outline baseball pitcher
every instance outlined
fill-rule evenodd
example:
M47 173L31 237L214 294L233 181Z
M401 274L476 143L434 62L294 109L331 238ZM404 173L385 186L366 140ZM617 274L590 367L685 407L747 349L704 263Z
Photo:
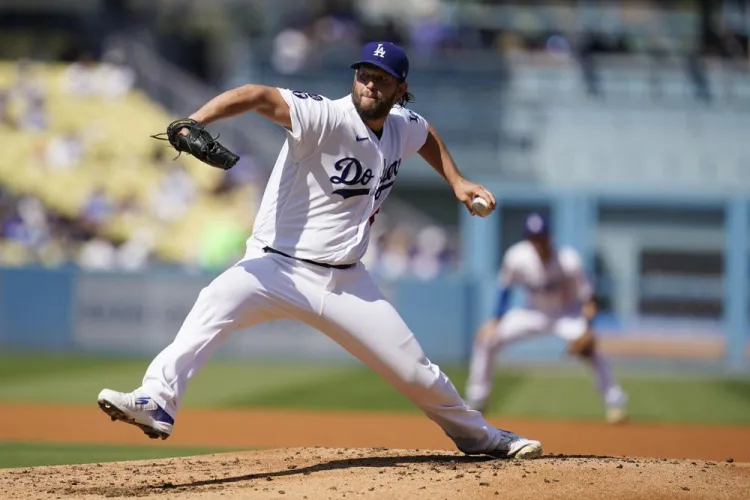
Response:
M447 376L425 355L415 337L360 262L367 248L373 218L393 187L403 160L416 152L451 185L457 199L473 213L472 200L478 195L493 209L496 203L491 193L462 176L437 132L423 117L404 106L414 97L408 92L409 61L403 49L389 42L377 42L364 45L360 59L351 66L354 72L351 94L335 100L308 92L246 84L215 97L188 118L171 124L165 136L177 150L186 152L217 168L229 169L238 159L208 134L205 125L252 110L282 127L287 135L265 190L244 257L203 289L172 343L159 353L147 369L141 386L129 394L105 389L98 395L99 406L113 419L139 426L149 437L165 439L172 433L176 416L190 380L208 360L212 353L233 331L285 317L301 321L321 331L382 376L437 423L464 453L528 459L542 454L541 443L492 426L480 414L466 405Z
M591 322L596 312L592 286L587 278L580 256L572 247L564 246L556 249L552 243L548 221L537 212L527 216L524 231L525 239L511 246L505 253L498 278L499 284L497 304L494 314L479 330L475 339L466 394L470 407L483 412L491 392L494 360L501 348L515 341L544 333L552 333L568 342L568 352L579 357L593 368L598 388L604 400L608 422L616 423L625 420L626 395L614 378L606 361L597 350ZM526 307L508 309L511 290L516 286L527 291L528 303Z

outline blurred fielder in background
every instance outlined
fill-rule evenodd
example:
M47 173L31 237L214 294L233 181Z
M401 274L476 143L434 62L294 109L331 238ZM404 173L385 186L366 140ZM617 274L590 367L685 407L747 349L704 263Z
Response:
M569 353L577 356L593 368L598 388L604 401L607 421L618 424L626 419L627 396L612 375L609 365L597 350L592 321L597 311L593 288L586 275L579 253L569 246L555 248L551 239L549 223L541 214L533 213L526 217L524 232L525 239L511 246L505 254L499 274L499 287L497 305L493 316L482 325L475 338L466 396L470 407L484 412L491 392L494 361L500 349L514 341L545 333L552 333L567 341ZM526 290L528 301L526 307L508 309L510 293L515 286Z

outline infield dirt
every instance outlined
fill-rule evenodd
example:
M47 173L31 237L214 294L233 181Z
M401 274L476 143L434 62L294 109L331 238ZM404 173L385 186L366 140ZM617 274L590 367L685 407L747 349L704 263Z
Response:
M631 424L612 426L597 422L530 421L489 418L494 424L543 441L546 457L529 461L507 461L464 456L454 451L450 441L425 416L404 414L256 411L182 411L174 435L166 442L150 441L134 427L112 422L95 406L0 405L0 440L117 444L223 446L271 449L158 460L0 470L0 498L76 499L80 498L152 496L156 498L291 499L377 498L412 499L492 498L663 499L681 498L730 499L750 498L750 428Z

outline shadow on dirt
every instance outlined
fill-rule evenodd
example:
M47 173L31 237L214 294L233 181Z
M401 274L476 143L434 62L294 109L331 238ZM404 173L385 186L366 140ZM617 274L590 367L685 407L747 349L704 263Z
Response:
M195 488L215 488L244 482L263 481L271 481L276 478L356 468L396 468L424 464L440 470L451 470L460 465L471 464L490 463L497 469L512 466L518 466L529 461L496 459L488 456L451 456L427 454L412 456L367 457L331 460L311 466L296 468L292 466L285 470L247 474L236 476L198 480L182 483L143 484L131 486L87 487L67 488L59 493L66 494L96 494L108 496L121 496L126 497L141 496L178 491L189 491ZM602 460L621 460L615 457L590 455L546 455L533 461L583 460L587 459Z
M415 456L368 457L362 458L352 458L329 461L311 466L275 472L268 472L216 479L198 481L177 485L168 484L151 486L150 489L165 489L219 485L248 481L297 475L307 475L319 472L369 467L378 468L384 468L399 467L407 465L428 464L439 466L496 461L493 457L420 455Z
M176 491L189 491L195 488L215 488L237 483L257 481L271 481L276 478L300 475L308 475L328 471L344 470L354 468L393 468L411 465L426 464L445 469L462 464L475 464L488 462L507 463L511 462L484 456L455 456L433 455L429 455L350 458L326 461L315 465L271 472L265 472L211 479L197 480L184 483L174 483L168 482L157 484L143 484L130 486L88 487L84 485L62 489L56 492L66 495L79 495L83 494L102 495L109 497L136 497Z

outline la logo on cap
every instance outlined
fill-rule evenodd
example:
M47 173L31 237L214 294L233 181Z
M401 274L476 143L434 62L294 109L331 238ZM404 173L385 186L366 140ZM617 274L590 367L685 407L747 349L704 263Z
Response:
M373 53L373 55L383 58L385 58L384 57L386 53L385 49L383 47L382 43L379 43L376 49Z

